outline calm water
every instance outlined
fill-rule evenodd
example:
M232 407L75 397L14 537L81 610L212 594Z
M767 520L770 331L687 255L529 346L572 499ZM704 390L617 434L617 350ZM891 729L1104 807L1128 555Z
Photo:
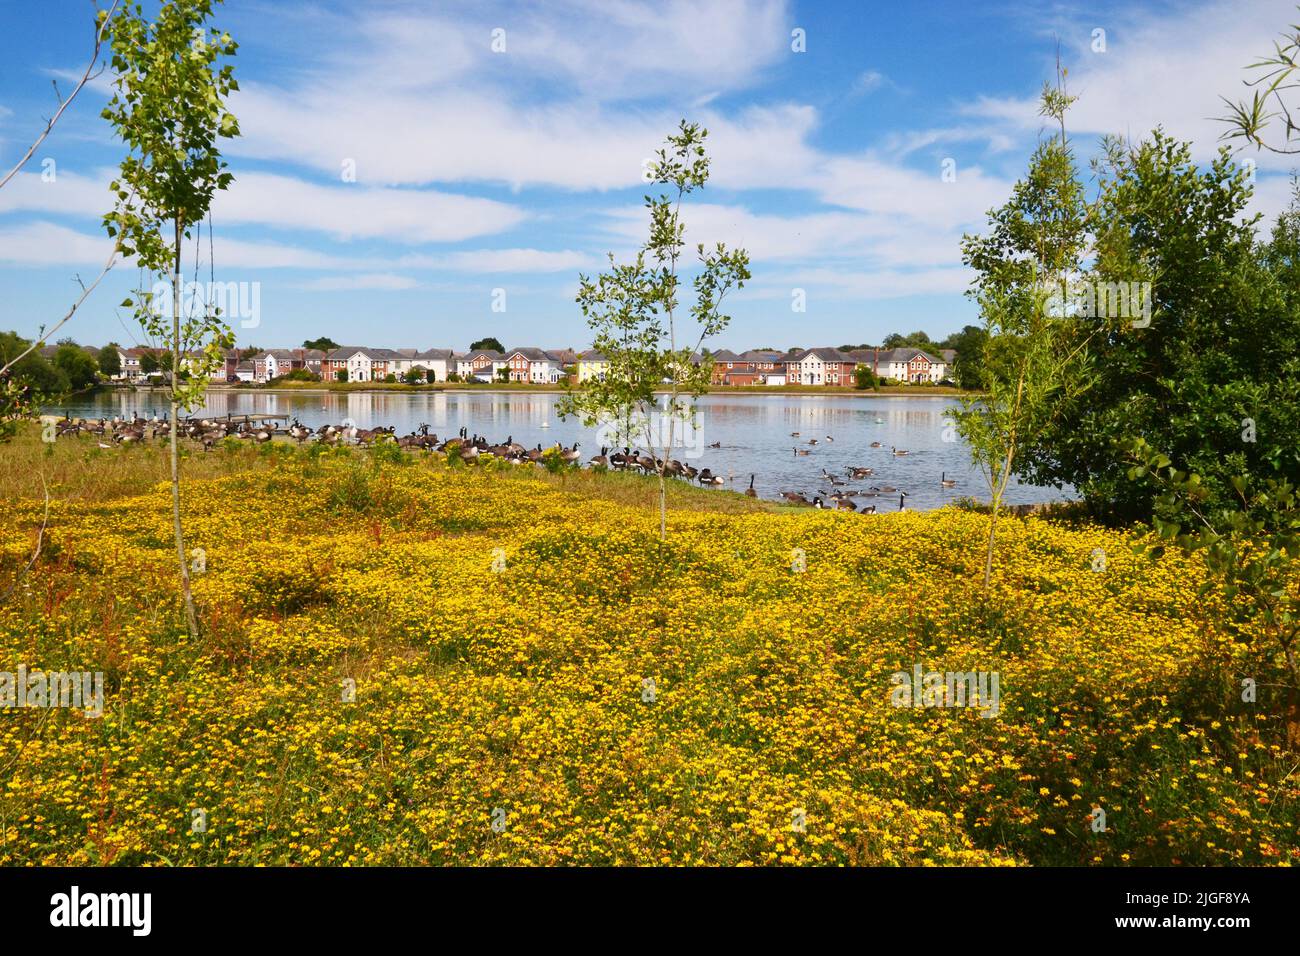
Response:
M988 491L982 477L971 467L967 448L959 441L945 441L945 410L957 403L949 397L880 398L725 393L706 397L699 403L697 444L722 446L674 456L729 478L726 488L743 491L752 473L759 496L776 500L782 491L801 492L809 496L833 490L822 470L846 480L845 490L887 485L909 493L908 508L933 509L964 495L986 500ZM441 437L453 436L462 426L496 443L509 437L527 447L579 443L585 459L600 452L598 435L574 420L562 421L555 412L557 394L466 392L408 393L280 393L238 390L209 391L202 415L218 416L262 413L295 417L309 427L351 419L361 428L392 424L401 436L426 423ZM81 417L166 415L166 397L163 391L103 392L56 410ZM1068 498L1068 493L1016 484L1007 492L1010 505ZM854 500L858 505L876 503L880 511L898 510L898 492ZM866 479L850 479L845 472L849 465L873 467L876 474ZM943 474L957 482L954 488L941 487ZM891 447L908 450L907 457L893 457ZM806 456L795 456L794 447L812 452Z

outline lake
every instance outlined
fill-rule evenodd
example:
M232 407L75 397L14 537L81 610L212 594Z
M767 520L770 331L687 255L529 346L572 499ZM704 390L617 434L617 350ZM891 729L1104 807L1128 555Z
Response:
M951 397L863 397L844 395L739 394L731 392L705 396L699 403L693 447L674 455L698 468L706 467L728 479L725 488L740 491L748 485L752 473L759 497L778 500L784 490L812 495L833 490L822 470L848 481L842 488L892 487L908 492L907 507L930 510L964 496L987 500L987 485L971 464L968 449L950 431L944 411L958 403ZM218 416L260 413L293 417L310 427L351 419L360 428L392 425L400 436L426 423L442 438L453 436L462 426L497 443L510 437L527 447L580 443L584 461L601 450L598 432L555 414L559 394L474 391L404 392L280 392L241 390L209 390L204 406L193 415ZM166 392L161 390L104 391L46 412L92 418L166 415ZM1071 493L1013 483L1007 494L1007 504L1067 500ZM858 505L876 503L880 511L898 510L898 491L854 500ZM875 468L870 479L850 479L845 472L850 465ZM941 477L957 480L953 488L942 487ZM905 457L894 457L892 447L909 451ZM795 456L794 448L811 452Z

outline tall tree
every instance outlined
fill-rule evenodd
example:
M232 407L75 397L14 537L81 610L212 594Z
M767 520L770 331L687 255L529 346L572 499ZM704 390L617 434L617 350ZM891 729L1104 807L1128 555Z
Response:
M97 383L99 370L95 359L84 349L74 343L64 342L58 346L54 356L53 363L66 379L68 387L74 391L81 391L90 388Z
M956 356L953 373L958 384L963 388L971 390L979 390L985 387L984 364L984 353L988 339L988 334L984 326L966 325L959 331L949 336L940 344L940 348L955 350Z
M1070 333L1078 318L1053 314L1048 304L1077 272L1088 245L1088 209L1065 130L1065 114L1073 100L1064 90L1065 71L1058 71L1057 86L1044 85L1040 113L1058 122L1060 132L1037 146L1026 177L1015 185L1010 201L990 214L990 233L963 238L963 258L977 273L970 293L979 303L984 321L984 395L965 399L952 416L988 486L990 511L983 580L986 588L990 585L995 550L997 524L1009 482L1021 470L1025 449L1058 419L1062 408L1089 386L1087 335L1075 344Z
M232 179L218 147L218 138L238 136L238 122L225 106L227 95L238 88L230 64L217 62L236 53L237 45L227 33L208 27L214 0L165 0L153 21L147 19L138 3L126 8L114 27L112 41L115 94L102 113L129 150L111 187L117 198L116 209L104 218L109 236L118 237L126 254L135 256L145 273L169 280L171 293L170 330L151 291L138 290L128 302L148 334L170 340L172 369L181 369L183 354L200 352L202 359L189 358L191 378L171 375L169 429L173 522L185 615L190 634L198 636L198 621L193 600L182 526L179 461L179 409L193 407L201 398L211 371L221 365L234 337L214 309L196 302L196 311L185 312L182 305L182 253L184 240L196 231L208 213L215 191L227 188Z
M1294 443L1298 407L1294 361L1298 342L1296 312L1288 309L1276 278L1259 259L1254 219L1245 214L1251 191L1248 179L1225 149L1206 167L1192 163L1190 147L1158 131L1136 146L1108 140L1100 161L1095 263L1090 274L1096 286L1149 281L1149 325L1133 329L1128 321L1111 327L1092 342L1098 380L1086 400L1077 403L1026 452L1025 479L1041 484L1075 486L1097 519L1121 524L1151 519L1160 491L1153 484L1128 480L1128 462L1116 444L1140 436L1183 469L1200 474L1214 508L1237 499L1229 479L1241 474L1270 472L1300 479L1300 450ZM1278 256L1289 241L1279 236Z
M658 195L644 197L650 220L649 236L632 263L618 265L610 253L610 269L593 279L581 275L577 300L594 334L593 348L608 360L607 374L565 394L560 404L561 416L577 415L588 427L600 424L612 429L617 441L638 441L650 452L659 483L661 540L666 539L666 482L673 448L683 441L685 429L694 423L695 400L707 391L712 376L712 361L698 359L705 342L726 328L731 318L720 311L724 297L750 278L748 254L742 249L728 251L721 242L711 251L697 244L698 271L693 281L694 301L688 312L696 333L690 345L682 317L680 268L686 253L685 226L679 214L683 199L707 183L709 163L704 146L708 131L683 119L676 134L668 137L651 169L651 183L662 188ZM656 392L667 391L660 404Z
M113 377L121 374L121 363L118 343L110 342L98 351L97 360L101 373L108 377Z

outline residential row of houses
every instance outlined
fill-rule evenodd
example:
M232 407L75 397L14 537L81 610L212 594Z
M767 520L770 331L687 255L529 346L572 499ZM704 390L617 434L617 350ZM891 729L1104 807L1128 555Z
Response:
M482 349L459 354L449 349L395 349L348 346L328 351L307 348L266 350L246 359L234 351L228 354L223 367L212 375L215 381L264 383L302 369L326 381L375 382L419 376L426 381L508 382L555 385L572 376L579 382L604 378L609 363L599 352L525 347L502 351ZM774 386L793 384L812 386L854 386L859 368L869 369L875 377L909 383L938 383L950 378L955 357L953 350L938 350L936 354L913 348L843 350L832 348L815 348L791 352L753 350L737 353L725 349L707 356L713 363L712 382L717 385ZM122 380L136 382L148 377L140 365L145 354L159 351L139 347L119 350Z
M712 355L714 363L713 383L720 385L766 385L853 386L859 369L864 367L877 377L905 383L938 383L951 378L955 356L954 350L940 350L938 355L914 348L841 350L834 348L814 348L792 353L758 350L735 353L725 350Z

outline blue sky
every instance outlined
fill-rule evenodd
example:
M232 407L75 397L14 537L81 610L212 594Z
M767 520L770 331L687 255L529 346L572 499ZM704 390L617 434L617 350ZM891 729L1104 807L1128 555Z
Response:
M1043 129L1035 101L1060 45L1078 101L1069 121L1083 168L1104 132L1140 137L1159 123L1207 157L1217 148L1219 95L1240 96L1246 67L1296 15L1291 0L1142 3L887 3L874 0L549 0L532 3L301 3L227 0L214 20L241 44L234 65L242 90L230 102L245 135L225 147L236 182L214 205L216 279L260 285L258 327L237 329L241 345L292 346L318 334L361 345L464 348L475 338L493 334L508 345L583 346L590 337L573 298L579 273L599 270L608 251L626 259L644 236L642 163L684 116L709 128L713 178L685 211L688 241L745 246L752 255L753 282L729 303L734 322L717 344L733 348L858 343L921 327L938 338L975 319L958 242L1004 200ZM106 185L123 153L98 115L109 92L107 74L85 90L25 171L0 192L0 326L31 336L62 314L108 253L99 218L110 206ZM90 0L4 0L0 48L0 170L9 171L56 105L51 80L67 91L90 55ZM137 342L142 336L120 301L139 277L130 263L119 265L65 331L83 342ZM1288 162L1260 155L1256 208L1271 215L1286 203ZM791 311L795 289L803 290L806 312ZM505 51L493 52L493 30L504 31ZM792 50L794 30L803 30L805 52ZM941 176L949 158L957 176Z

